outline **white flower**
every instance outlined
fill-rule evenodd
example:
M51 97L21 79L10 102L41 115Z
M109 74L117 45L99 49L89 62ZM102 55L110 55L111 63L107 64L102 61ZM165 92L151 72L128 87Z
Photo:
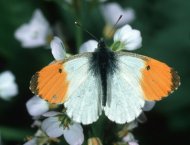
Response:
M26 105L27 109L27 110L31 116L39 116L43 114L49 110L49 105L48 103L37 96L35 96L33 97L27 101Z
M138 141L134 138L133 134L129 132L124 138L123 136L123 141L129 144L130 145L138 145Z
M73 145L82 145L83 141L84 141L84 137L83 130L81 125L77 123L72 124L74 125L69 126L69 128L66 128L64 131L64 137L68 144Z
M38 8L34 13L30 22L22 25L16 30L15 34L15 38L21 42L22 47L28 48L32 48L46 45L49 37L51 36L52 32L50 28L50 26L48 22L45 18L42 13Z
M83 143L84 139L83 129L82 129L81 125L77 123L73 123L73 124L68 127L70 128L65 127L61 125L61 122L60 122L58 117L50 117L46 119L42 122L42 126L41 127L44 132L46 132L46 133L49 137L56 138L62 136L60 135L64 135L64 137L68 144L73 145L81 145Z
M63 135L64 129L62 125L61 127L61 122L60 122L58 117L50 117L46 119L42 122L42 126L41 127L44 132L46 132L46 134L50 137L55 138L60 136Z
M123 136L123 141L127 142L134 141L135 140L134 136L130 131L124 138Z
M0 73L0 98L5 99L3 100L8 100L14 96L16 96L18 93L18 88L16 83L15 82L15 78L12 72L8 71L3 71L5 72Z
M116 31L114 35L114 43L115 43L119 42L121 47L120 50L122 49L129 50L134 50L140 48L142 45L142 39L140 31L135 29L132 29L130 25L126 25Z
M54 111L50 111L43 114L44 117L51 117L56 116L62 114L60 112Z
M96 40L88 40L88 41L82 44L79 49L79 53L90 52L94 52L97 47L98 43Z
M142 107L143 111L148 111L152 110L152 109L155 105L155 101L146 101L144 106L143 109Z
M23 144L24 145L37 145L37 139L35 138L32 139Z
M128 145L139 145L138 142L134 141L130 141L132 142L128 142Z
M132 8L128 8L124 9L117 3L113 2L114 3L108 3L101 6L101 10L103 15L106 22L107 23L112 26L115 24L121 14L122 16L122 17L120 21L118 22L117 26L124 26L122 25L127 24L131 22L135 19L135 13L133 9Z
M56 37L54 37L50 44L52 53L53 57L54 55L55 60L61 60L65 58L66 54L65 48L63 43L60 38Z

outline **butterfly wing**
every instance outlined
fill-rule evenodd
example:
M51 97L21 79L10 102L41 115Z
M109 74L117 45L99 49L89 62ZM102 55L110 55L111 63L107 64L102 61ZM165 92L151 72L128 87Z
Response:
M45 67L34 75L31 81L30 88L33 93L37 95L51 103L62 104L63 102L66 108L68 116L72 118L74 121L83 123L84 124L88 124L93 122L97 120L102 111L101 106L101 101L100 97L101 97L99 86L99 80L93 76L89 70L89 59L92 54L90 53L84 53L79 55L70 57L67 60L55 62Z
M159 100L167 96L176 89L179 85L179 77L175 71L171 68L165 64L154 59L148 57L135 54L126 52L117 52L118 60L118 69L115 73L112 78L111 93L111 103L106 105L104 109L106 114L109 119L118 123L122 123L129 122L133 120L140 115L141 112L146 100L151 101L155 100Z
M78 58L72 61L69 61L66 63L64 65L69 75L68 78L70 81L70 89L68 94L69 98L65 103L65 107L67 108L67 112L68 116L72 118L74 121L83 123L84 124L89 124L97 120L102 111L101 104L101 94L100 83L99 79L95 77L89 69L90 65L89 60L90 55L86 60L85 64L79 69L72 69L76 67L79 60Z
M142 67L143 63L135 63L135 57L134 60L128 58L127 61L127 65L123 64L120 59L122 58L118 57L118 68L116 72L114 73L112 77L108 77L112 79L110 82L112 82L111 84L110 95L111 93L109 104L108 101L106 105L104 108L105 113L107 117L111 120L116 122L117 123L123 123L132 121L137 117L139 116L142 111L141 107L143 107L145 102L142 96L142 92L139 83L138 79L140 74L140 68Z

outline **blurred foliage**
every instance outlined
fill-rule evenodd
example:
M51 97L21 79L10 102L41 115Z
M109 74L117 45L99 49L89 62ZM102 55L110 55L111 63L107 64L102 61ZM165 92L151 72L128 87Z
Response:
M74 21L78 20L82 25L96 36L101 38L103 27L105 23L99 9L97 2L89 3L81 2L82 4L72 7L66 4L65 0L56 0L50 1L46 0L14 0L10 1L2 0L0 2L0 61L0 72L7 69L12 71L16 76L16 80L19 86L19 95L8 102L0 100L0 134L5 145L22 144L25 136L32 134L30 127L32 121L25 108L25 103L32 95L28 88L30 79L34 72L35 72L53 60L49 49L40 48L32 49L23 49L20 44L14 37L15 30L22 24L29 21L33 12L36 8L40 8L53 27L58 24L60 28L58 32L63 34L64 41L66 41L69 47L67 48L72 48L69 52L75 53L82 42L91 38L90 36L83 32L74 25ZM136 52L158 59L168 64L177 70L181 78L181 85L179 89L168 98L156 104L156 106L151 112L146 113L148 120L145 124L141 124L135 131L135 135L138 140L140 145L169 145L190 144L189 133L190 135L190 96L189 92L190 80L190 71L189 67L190 55L190 0L185 0L181 1L177 0L129 0L125 1L117 1L124 7L132 6L135 9L137 17L132 26L141 31L143 38L143 48ZM110 135L109 131L106 136Z

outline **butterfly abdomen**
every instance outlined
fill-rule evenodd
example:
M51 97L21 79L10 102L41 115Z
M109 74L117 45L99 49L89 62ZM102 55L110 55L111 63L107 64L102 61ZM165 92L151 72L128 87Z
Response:
M105 106L106 104L107 99L108 95L107 97L108 86L108 75L110 79L111 77L117 69L117 58L114 52L113 52L107 48L103 46L100 46L93 54L90 60L90 64L91 64L90 70L93 74L94 75L101 81L102 95L102 105Z

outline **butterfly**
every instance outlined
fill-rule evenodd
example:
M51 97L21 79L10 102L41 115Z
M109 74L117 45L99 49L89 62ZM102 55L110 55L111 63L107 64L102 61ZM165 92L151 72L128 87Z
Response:
M84 124L90 124L98 120L99 117L104 110L106 116L111 120L117 123L121 124L132 121L142 113L142 109L146 101L157 101L167 96L175 90L177 89L180 84L180 78L176 72L166 64L149 57L129 52L115 52L106 47L105 41L101 38L95 51L96 52L88 52L72 56L63 60L55 61L34 74L30 83L30 89L34 94L51 103L60 104L64 104L67 115L75 121Z

